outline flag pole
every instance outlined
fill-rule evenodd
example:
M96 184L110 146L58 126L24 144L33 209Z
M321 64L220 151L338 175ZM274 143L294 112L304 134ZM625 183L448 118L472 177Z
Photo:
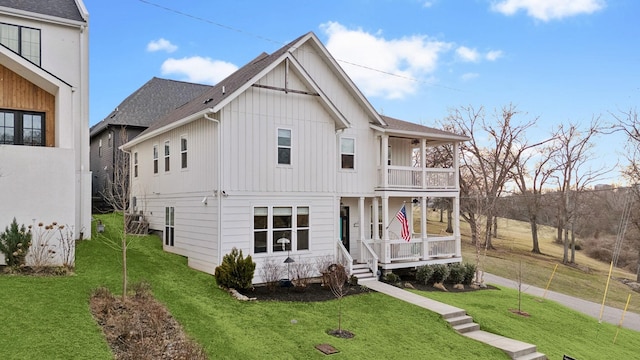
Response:
M386 227L386 229L389 229L390 226L396 218L395 214L396 214L403 208L401 207L405 207L406 203L406 201L403 201L403 202L402 206L398 209L399 210L395 212L394 215L389 223Z

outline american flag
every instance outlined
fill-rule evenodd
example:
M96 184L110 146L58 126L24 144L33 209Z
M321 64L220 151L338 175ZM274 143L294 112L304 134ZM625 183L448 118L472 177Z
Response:
M406 241L410 241L411 239L411 235L409 229L409 225L406 213L405 206L406 205L403 205L396 215L396 217L399 221L401 225L401 237Z

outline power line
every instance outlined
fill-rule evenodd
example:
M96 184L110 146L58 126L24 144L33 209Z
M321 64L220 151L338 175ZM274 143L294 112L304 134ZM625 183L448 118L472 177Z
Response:
M216 26L231 31L261 40L282 46L286 45L286 43L240 29L191 14L187 13L146 0L137 0L140 2L172 13ZM454 91L462 92L466 92L465 90L444 85L440 85L430 82L386 71L336 58L336 61L346 64L362 68L371 71L386 75L395 77L433 87L437 87Z

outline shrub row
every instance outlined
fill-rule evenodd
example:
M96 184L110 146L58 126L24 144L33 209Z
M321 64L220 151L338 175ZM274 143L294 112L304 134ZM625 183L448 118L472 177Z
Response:
M436 283L442 283L446 282L456 284L460 284L470 285L475 274L476 266L470 263L453 263L451 264L440 264L426 265L419 267L416 272L416 280L422 284L429 285Z

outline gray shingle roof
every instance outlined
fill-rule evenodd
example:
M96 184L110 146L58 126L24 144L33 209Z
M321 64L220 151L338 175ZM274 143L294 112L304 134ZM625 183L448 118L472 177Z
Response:
M230 75L208 90L185 105L177 109L158 121L153 123L145 132L150 132L165 126L206 109L214 107L236 91L255 76L285 53L296 43L302 38L308 34L303 35L271 54L263 53Z
M0 0L0 6L12 8L35 13L83 22L87 21L85 20L82 15L75 0Z
M154 77L120 103L109 115L100 122L94 125L89 132L91 136L97 134L110 125L123 125L135 127L149 127L152 123L173 110L183 105L212 87L212 86L165 79Z

